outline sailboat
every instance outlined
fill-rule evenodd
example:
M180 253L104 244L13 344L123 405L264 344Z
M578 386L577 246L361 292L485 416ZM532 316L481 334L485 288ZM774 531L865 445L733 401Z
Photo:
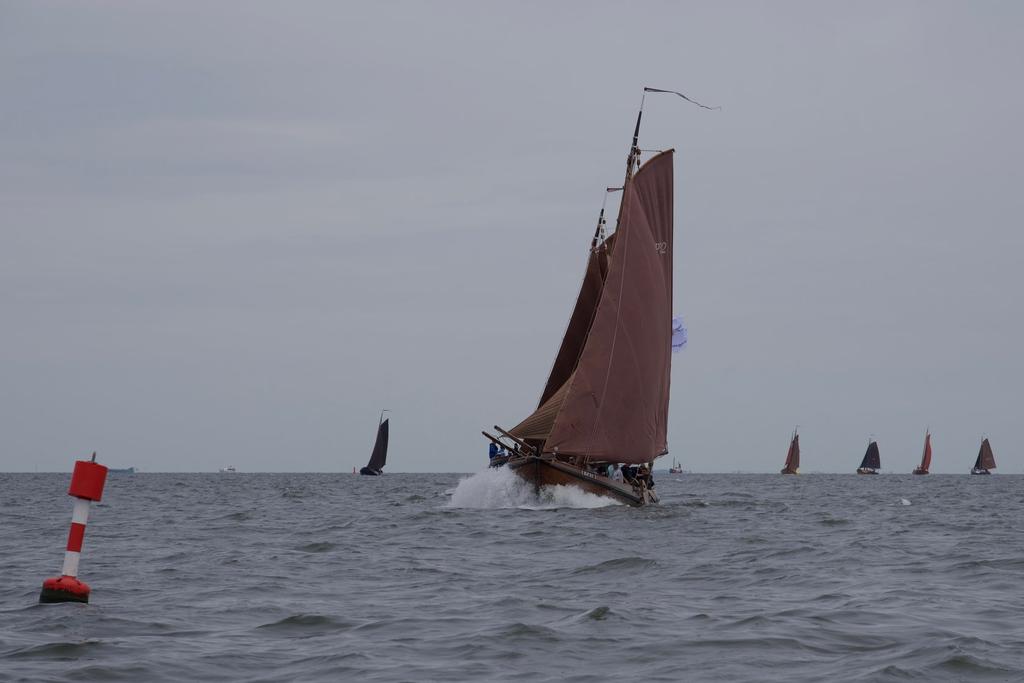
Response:
M991 474L990 470L996 469L996 465L992 449L988 439L984 438L979 451L975 464L971 471L971 475L987 475Z
M913 470L913 474L918 475L922 475L929 474L929 470L932 457L932 451L930 439L930 433L926 431L923 453L920 465Z
M781 471L781 474L792 474L794 475L799 473L800 457L799 435L796 429L794 429L784 467Z
M383 474L382 470L386 461L389 436L389 420L383 418L383 414L387 410L382 410L381 413L375 443L369 460L366 466L362 467L359 472L360 475L378 476Z
M681 465L677 460L673 459L673 463L669 469L669 474L681 474L683 471Z
M877 475L880 468L880 457L877 442L873 439L871 439L863 459L857 470L857 474L862 474Z
M510 430L494 425L499 437L483 431L483 435L509 452L506 462L500 463L533 485L536 492L549 485L567 485L636 506L657 502L652 475L655 459L667 454L667 428L671 360L673 257L673 150L660 151L642 165L638 137L643 108L642 102L627 159L624 186L607 190L622 192L615 232L606 236L603 207L591 242L583 281L567 328L536 409ZM646 92L665 92L645 87Z

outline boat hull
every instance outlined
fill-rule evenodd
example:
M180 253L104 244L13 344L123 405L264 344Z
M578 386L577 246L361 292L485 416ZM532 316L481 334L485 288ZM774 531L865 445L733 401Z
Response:
M360 469L359 474L361 475L374 476L378 476L382 475L382 471L374 470L368 467L364 467Z
M858 468L856 471L857 474L862 475L877 475L878 471L870 468Z
M989 470L981 468L972 468L970 475L990 475L991 473Z
M780 473L784 475L797 475L799 471L795 470L787 469L783 469Z
M529 455L510 458L505 466L519 476L533 485L537 492L543 487L556 485L573 486L596 495L610 498L632 506L640 506L658 502L657 494L644 486L635 487L625 482L618 482L606 477L585 470L577 466L546 456Z
M917 475L925 475L930 474L928 470L918 467L913 470L912 474Z

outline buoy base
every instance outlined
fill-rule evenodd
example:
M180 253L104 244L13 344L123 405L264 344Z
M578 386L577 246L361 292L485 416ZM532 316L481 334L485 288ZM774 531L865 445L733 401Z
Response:
M44 581L40 596L39 603L51 603L72 602L89 603L90 587L85 583L72 576L62 576L55 578L49 578Z

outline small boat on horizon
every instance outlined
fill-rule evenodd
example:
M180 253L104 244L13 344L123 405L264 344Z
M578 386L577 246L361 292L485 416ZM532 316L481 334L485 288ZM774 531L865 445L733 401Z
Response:
M988 439L984 438L982 443L975 463L970 473L973 475L991 475L990 470L996 469L996 465L992 449Z
M237 473L237 469L232 465L230 465L219 469L219 473Z
M916 475L928 475L932 457L932 449L930 439L930 434L926 429L926 433L922 457L920 465L914 469L912 473Z
M673 463L669 469L669 474L679 474L684 473L680 463L675 459L673 459Z
M360 469L359 475L378 476L383 474L382 470L386 462L389 437L389 420L383 418L383 413L388 412L386 409L381 411L375 443L369 460L366 466Z
M800 458L799 435L797 429L794 429L791 440L784 467L781 471L781 474L786 474L795 475L799 474Z
M130 475L136 473L136 469L133 467L129 467L125 468L108 468L108 474L126 474Z
M880 458L879 449L876 441L871 438L865 454L860 465L856 471L857 474L870 475L877 475L880 468Z

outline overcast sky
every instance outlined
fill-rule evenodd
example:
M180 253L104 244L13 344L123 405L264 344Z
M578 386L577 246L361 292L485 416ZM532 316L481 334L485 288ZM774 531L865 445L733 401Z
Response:
M513 425L534 408L571 311L604 187L619 184L643 85L680 90L722 111L704 111L671 96L648 97L640 146L676 149L675 303L690 327L690 346L674 358L668 456L694 471L779 471L793 426L801 425L804 471L853 472L872 433L878 438L884 470L910 472L919 456L926 426L934 432L934 472L967 472L983 435L991 437L1001 472L1024 472L1022 409L1024 321L1024 141L1024 5L1012 2L601 3L69 2L0 3L0 470L68 471L74 458L99 450L101 462L153 471L209 471L232 463L243 471L349 471L368 459L380 408L393 410L388 471L476 471L487 462L483 428Z

